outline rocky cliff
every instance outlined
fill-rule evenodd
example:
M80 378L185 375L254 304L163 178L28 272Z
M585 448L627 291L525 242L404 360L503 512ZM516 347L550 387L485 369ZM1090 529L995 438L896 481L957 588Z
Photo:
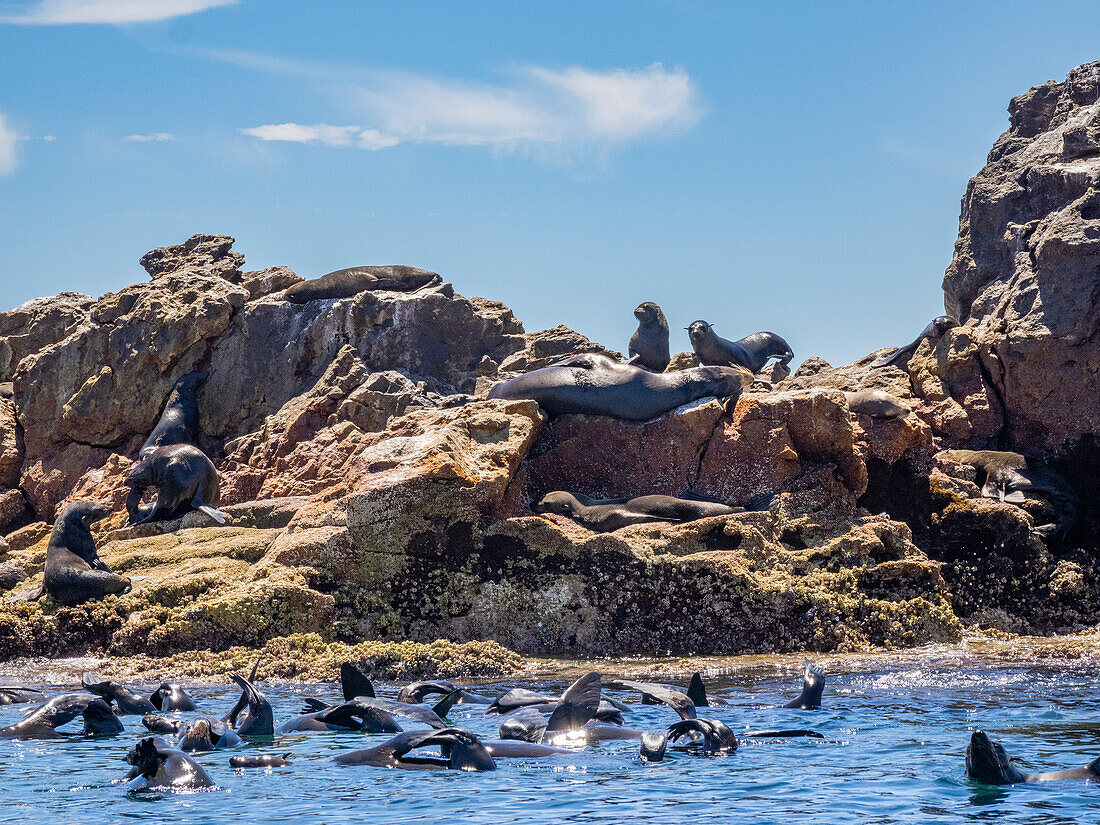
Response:
M298 633L323 644L372 640L492 640L529 653L723 653L901 646L956 639L968 623L1019 631L1060 632L1100 620L1095 489L1100 388L1100 107L1097 63L1013 99L1010 126L966 191L955 256L944 280L945 304L962 325L921 343L904 367L871 368L873 355L840 369L809 357L792 377L752 389L731 406L705 399L643 424L590 416L546 417L533 402L481 400L493 382L579 352L610 352L565 327L530 334L501 302L461 296L447 283L410 293L378 291L297 305L281 297L300 277L284 267L248 272L229 237L201 235L142 257L149 280L97 299L67 292L0 314L0 434L0 525L3 585L13 594L40 583L49 523L66 501L89 497L112 504L116 515L99 525L100 556L134 581L133 593L74 608L18 600L0 608L0 657L90 651L157 656L264 644ZM202 442L222 476L225 526L196 513L170 523L125 528L122 478L157 419L175 379L196 369L206 374L199 396ZM1030 530L1045 505L1032 499L1022 507L981 497L972 470L934 458L939 448L956 446L1010 448L1048 460L1067 475L1083 502L1077 526L1065 538L1045 539ZM604 497L694 491L735 505L773 493L771 508L676 525L651 523L597 535L557 515L537 515L530 505L555 488ZM852 413L841 390L885 388L915 410L909 418L882 420Z

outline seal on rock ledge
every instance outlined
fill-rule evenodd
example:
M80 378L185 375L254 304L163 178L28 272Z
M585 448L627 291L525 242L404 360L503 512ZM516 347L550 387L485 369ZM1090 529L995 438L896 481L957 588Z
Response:
M98 556L90 528L91 524L108 516L111 511L105 506L91 501L77 501L67 506L58 517L47 547L43 590L54 600L63 605L74 605L113 594L123 594L131 591L131 582L129 578L115 574Z
M661 308L654 302L643 302L633 312L639 323L638 328L630 339L628 347L629 363L635 363L653 372L662 372L667 368L671 358L669 346L669 326Z
M596 532L609 532L634 524L657 522L683 522L744 512L744 508L733 507L715 502L682 499L661 495L652 495L626 499L592 499L586 496L562 491L555 491L544 496L535 507L537 512L563 515Z
M737 396L754 381L751 373L739 367L704 366L667 373L656 373L597 354L585 354L572 357L552 365L495 384L487 395L491 399L533 399L550 415L579 414L602 415L633 421L650 420L690 402L707 397L725 398Z
M946 331L959 325L957 320L949 316L939 316L927 325L917 338L909 344L899 348L888 355L881 356L870 363L870 367L878 368L891 365L900 367L915 352L921 341L928 337L939 337Z
M204 373L192 372L183 376L176 381L169 395L158 423L138 453L140 457L145 457L160 447L181 444L189 444L197 447L200 435L199 428L198 403L195 390L204 377Z
M442 278L437 273L405 265L386 265L382 266L360 266L340 270L291 286L285 293L285 299L291 303L303 304L316 300L345 298L354 296L365 291L383 290L407 292L442 283Z
M705 365L742 367L754 373L759 372L771 358L776 358L785 368L794 357L790 345L777 334L765 331L754 333L737 341L732 341L719 337L713 330L713 324L698 319L687 328L693 349L700 362Z
M136 525L177 518L193 509L202 511L219 523L224 523L226 515L216 508L220 501L220 485L215 467L208 457L197 448L186 443L172 446L158 447L142 457L127 473L124 482L130 489L126 502L130 525ZM156 501L152 505L141 507L141 497L148 487L157 487Z

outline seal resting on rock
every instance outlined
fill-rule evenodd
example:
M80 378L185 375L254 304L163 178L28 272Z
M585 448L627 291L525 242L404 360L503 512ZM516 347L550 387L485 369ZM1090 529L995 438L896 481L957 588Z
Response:
M113 594L123 594L131 591L131 582L129 578L115 574L98 556L90 528L91 524L104 518L111 513L104 505L88 501L77 501L65 507L56 521L47 547L43 590L54 600L63 605L74 605ZM40 590L32 599L42 596Z
M1034 532L1044 537L1060 534L1063 538L1076 521L1078 500L1076 494L1065 479L1053 470L1039 462L1031 461L1019 453L1003 451L954 449L937 452L936 459L974 467L979 473L978 479L983 497L995 499L1012 504L1024 504L1029 494L1048 499L1057 512L1057 523L1032 528Z
M694 353L702 364L714 366L734 366L744 368L755 374L760 371L771 358L775 358L786 368L794 356L789 344L777 334L765 331L754 333L737 341L731 341L720 337L714 332L712 324L698 319L687 328Z
M928 337L939 337L946 331L959 325L957 320L949 316L939 316L927 325L917 338L909 344L896 350L888 355L881 356L872 361L870 366L877 368L890 365L899 366L910 358L922 340Z
M123 482L130 488L126 501L130 524L135 525L178 518L193 509L202 511L219 523L224 523L226 515L216 508L220 501L220 485L215 467L208 457L196 447L186 444L154 448L130 468ZM156 487L157 493L155 503L145 507L140 506L142 495L148 487Z
M643 302L633 312L639 323L638 328L630 339L628 347L629 363L633 363L655 372L663 372L667 367L671 359L669 344L669 326L661 308L653 302Z
M491 399L533 399L551 416L570 414L604 415L632 421L647 421L698 399L706 397L724 398L737 396L753 382L753 376L748 371L737 367L704 366L667 373L656 373L597 354L584 354L495 384L487 395Z
M386 290L407 292L442 283L442 279L437 273L404 265L386 265L382 266L359 266L336 271L294 285L285 291L285 299L291 303L302 304L316 300L345 298L354 296L364 291Z
M1005 785L1010 784L1063 780L1086 780L1094 782L1100 781L1100 758L1095 759L1086 766L1081 768L1036 774L1025 773L1016 767L1001 744L992 740L984 731L978 730L973 733L966 754L966 774L972 779L989 784Z
M563 515L596 532L613 531L632 524L655 522L685 522L711 517L744 512L744 508L733 507L715 502L682 499L661 495L652 495L626 499L592 499L586 496L562 491L555 491L544 496L535 507L536 512Z
M860 391L844 393L850 412L866 415L873 418L890 419L907 417L912 411L894 396L882 390L866 389Z
M159 421L139 452L139 457L145 457L160 447L181 444L189 444L197 447L200 436L199 426L198 403L195 391L205 374L198 372L193 372L183 376L177 380L170 393Z

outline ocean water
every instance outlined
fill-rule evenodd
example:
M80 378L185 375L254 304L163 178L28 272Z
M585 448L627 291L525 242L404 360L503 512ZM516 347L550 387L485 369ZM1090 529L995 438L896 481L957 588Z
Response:
M825 740L743 741L736 753L705 759L676 752L656 766L641 763L636 740L607 742L543 760L499 760L496 772L408 771L338 765L328 760L341 751L379 744L389 736L348 733L276 734L274 743L197 755L219 789L185 793L131 794L118 780L126 774L125 751L145 732L136 716L123 717L125 733L97 740L73 736L47 741L0 741L0 823L102 823L420 823L682 822L827 823L1071 823L1100 821L1100 785L1068 781L1004 787L985 786L966 779L963 756L972 730L990 731L1031 772L1082 766L1100 754L1100 720L1096 714L1099 667L1016 665L961 661L907 660L879 663L829 675L821 710L801 711L774 707L798 694L793 662L787 657L781 667L765 661L707 681L712 694L728 700L730 707L701 710L701 715L723 719L735 732L765 728L810 727L823 733ZM276 726L298 713L302 695L339 700L339 686L260 683L275 708ZM637 704L637 696L609 689L607 693L631 704L628 725L642 729L661 729L676 720L668 707ZM235 770L228 765L232 753L290 751L294 761L288 768ZM194 685L199 714L223 715L239 693L227 685ZM487 738L495 738L500 718L483 716L484 705L459 705L448 720ZM479 685L478 692L492 695L508 687L526 686L558 694L567 681L508 682ZM27 706L0 707L0 725L18 720ZM398 686L382 683L378 695L395 695ZM65 727L77 732L80 719Z

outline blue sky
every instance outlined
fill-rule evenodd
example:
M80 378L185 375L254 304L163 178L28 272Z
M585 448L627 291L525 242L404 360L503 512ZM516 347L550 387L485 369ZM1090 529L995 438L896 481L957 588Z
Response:
M440 271L461 293L502 299L531 330L563 323L621 351L634 327L633 306L647 299L662 304L673 328L673 350L689 349L684 326L702 317L728 338L767 328L787 337L800 360L813 354L843 364L877 347L908 342L942 307L941 278L953 251L961 195L1006 124L1008 98L1100 55L1100 15L1082 15L1080 3L747 3L670 0L503 3L265 2L254 0L55 0L0 2L0 308L68 289L98 295L146 279L136 260L146 251L203 232L232 234L250 269L284 263L306 277L357 264L403 263Z

